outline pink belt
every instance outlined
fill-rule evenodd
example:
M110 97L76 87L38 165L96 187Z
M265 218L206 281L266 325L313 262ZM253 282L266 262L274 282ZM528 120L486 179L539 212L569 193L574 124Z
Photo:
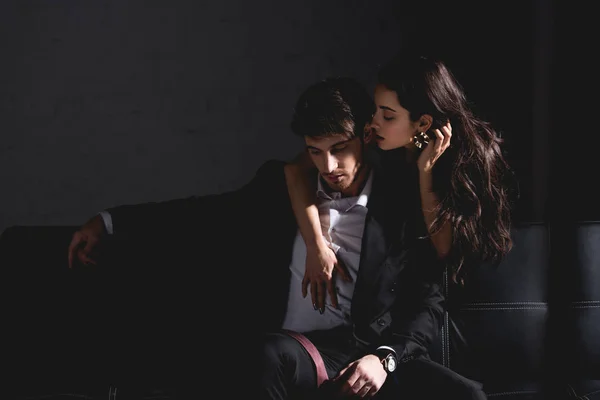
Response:
M317 386L320 387L322 383L328 380L327 372L322 358L319 352L312 342L302 334L293 331L287 330L282 331L298 341L305 349L309 354L316 368L317 382Z

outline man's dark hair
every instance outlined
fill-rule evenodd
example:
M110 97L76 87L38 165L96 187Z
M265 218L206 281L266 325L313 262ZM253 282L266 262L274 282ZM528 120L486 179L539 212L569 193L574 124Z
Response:
M353 78L343 77L331 77L309 86L300 96L296 104L291 124L292 132L299 136L321 137L339 134L346 134L349 138L358 137L363 140L365 124L369 123L375 110L373 101L363 85Z

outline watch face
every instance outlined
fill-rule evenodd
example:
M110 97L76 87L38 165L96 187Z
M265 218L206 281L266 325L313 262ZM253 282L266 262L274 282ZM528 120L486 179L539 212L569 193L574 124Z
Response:
M397 366L397 363L395 357L391 356L390 355L387 359L387 368L389 372L394 372Z

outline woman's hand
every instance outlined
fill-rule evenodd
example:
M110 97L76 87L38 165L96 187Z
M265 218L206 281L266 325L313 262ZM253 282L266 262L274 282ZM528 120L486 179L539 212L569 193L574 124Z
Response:
M431 139L425 148L418 157L417 163L419 171L423 173L430 173L433 167L439 158L450 145L450 141L452 136L452 128L449 122L440 129L434 129L435 138Z
M332 305L337 308L339 307L335 285L334 270L346 281L352 281L344 265L338 260L334 251L322 240L319 244L307 247L307 253L305 269L305 274L302 283L302 293L303 297L307 297L308 287L310 284L310 289L313 307L322 314L325 308L325 301L326 293L329 293Z
M426 147L419 156L417 161L419 172L419 181L422 209L426 226L435 249L440 259L444 259L449 253L452 247L452 227L447 221L435 233L433 230L433 224L437 217L437 211L440 201L433 189L433 179L431 171L433 167L439 158L450 145L452 130L450 122L440 129L435 129L434 131L436 138L430 141Z

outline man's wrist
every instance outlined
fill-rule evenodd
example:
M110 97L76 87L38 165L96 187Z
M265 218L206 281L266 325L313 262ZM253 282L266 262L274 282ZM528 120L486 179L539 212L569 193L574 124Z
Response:
M398 366L398 360L396 352L394 349L388 346L379 346L375 351L377 356L378 356L384 370L388 373L393 373Z
M376 351L382 350L386 350L390 352L396 353L395 349L393 347L385 345L382 345L378 347L377 346Z
M104 210L105 211L101 211L98 215L100 216L104 230L104 233L111 235L114 233L113 229L112 218L111 214L108 211Z
M392 347L388 346L379 346L375 351L374 355L376 355L382 360L390 354L393 354L396 358L397 356L396 352Z

